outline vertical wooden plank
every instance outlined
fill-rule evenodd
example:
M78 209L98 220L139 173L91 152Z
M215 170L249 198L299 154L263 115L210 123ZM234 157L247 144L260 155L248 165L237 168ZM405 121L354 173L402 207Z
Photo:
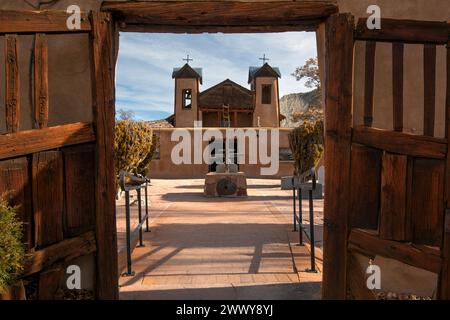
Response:
M20 85L19 74L18 51L18 39L17 35L5 35L6 43L6 90L5 95L6 99L5 104L6 108L5 112L6 122L6 127L8 132L17 132L19 128L20 112Z
M351 135L352 114L353 62L353 51L354 43L353 39L354 19L351 14L339 14L330 16L326 22L325 31L325 47L326 61L325 72L326 76L325 89L325 164L327 171L325 186L325 192L327 196L324 203L324 249L322 298L327 299L346 299L347 230L349 205L350 179Z
M442 234L444 218L444 180L445 162L441 160L423 159L414 159L414 163L412 173L412 188L407 201L411 203L409 207L412 224L412 240L414 244L421 244L433 246L441 246L442 242Z
M48 43L45 34L36 34L34 53L34 97L35 119L35 128L42 128L47 126L48 120L49 103L48 92Z
M425 44L424 47L424 135L429 136L434 136L435 110L435 102L436 80L436 45L430 44Z
M382 151L360 145L353 144L351 154L351 181L350 183L352 191L350 194L350 209L349 226L351 227L378 230L378 220L380 205L381 175L381 167Z
M376 41L366 41L365 66L365 77L364 100L364 125L371 127L373 122L374 94L375 61L376 45Z
M32 193L35 228L35 239L37 248L41 248L63 240L63 216L64 204L63 181L63 165L61 152L57 151L50 151L33 154L32 165Z
M33 236L33 219L31 193L31 182L28 158L25 157L2 161L0 163L0 195L9 192L9 203L13 206L18 206L18 212L20 219L24 224L23 225L24 242L27 249L31 249L34 245Z
M384 239L406 241L410 239L410 223L407 216L406 203L407 188L408 166L408 157L404 155L400 155L385 153L382 164L381 195L380 228L380 237Z
M403 132L403 93L404 89L403 78L404 56L404 43L393 43L392 48L392 63L393 67L392 71L393 87L393 123L394 131Z
M66 206L64 218L64 238L73 237L92 229L95 224L95 195L90 191L95 189L95 163L94 146L93 145L81 146L71 147L63 149L64 164L65 170L65 202Z
M450 228L444 230L442 250L443 254L443 266L439 282L439 292L438 297L442 299L450 299ZM446 67L447 73L446 102L446 114L445 131L446 138L450 137L450 40L447 44L447 57L446 61L447 65ZM445 179L445 206L446 210L445 221L450 223L450 148L448 145L447 152Z
M52 300L58 299L62 298L58 296L60 292L62 279L64 274L64 270L59 264L51 269L40 273L39 276L38 299L41 300Z
M234 115L234 127L238 127L238 114L235 110Z
M98 13L94 12L91 16L92 30L93 93L94 101L94 119L96 130L96 175L95 187L96 209L96 231L97 251L96 298L101 299L118 299L117 238L115 212L115 186L114 163L114 131L115 97L114 90L115 48L116 30L113 24L111 15L107 13Z

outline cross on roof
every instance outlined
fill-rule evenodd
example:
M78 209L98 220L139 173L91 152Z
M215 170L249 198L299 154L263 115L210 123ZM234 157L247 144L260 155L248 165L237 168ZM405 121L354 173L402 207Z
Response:
M188 53L187 58L183 58L182 60L187 62L188 65L189 63L189 61L193 61L194 60L190 58L189 54Z
M262 58L260 58L258 59L263 61L263 64L265 64L267 60L268 61L271 59L267 58L266 57L264 53Z

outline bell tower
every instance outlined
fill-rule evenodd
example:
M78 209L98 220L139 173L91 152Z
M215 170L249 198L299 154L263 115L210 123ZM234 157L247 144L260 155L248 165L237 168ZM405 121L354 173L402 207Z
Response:
M202 83L202 68L193 68L189 65L189 61L192 61L188 55L186 59L182 59L188 62L180 68L173 68L172 78L175 79L174 104L175 127L194 127L194 121L201 120L198 105L199 88Z
M266 61L267 59L264 54L263 62L263 66L259 67L249 67L249 78L248 83L251 84L251 88L254 94L255 106L253 116L253 127L279 127L280 123L279 89L278 80L281 76L279 69L275 67L271 67Z

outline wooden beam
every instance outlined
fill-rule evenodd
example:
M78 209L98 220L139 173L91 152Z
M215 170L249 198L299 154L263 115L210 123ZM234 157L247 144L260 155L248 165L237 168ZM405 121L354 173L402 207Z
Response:
M435 103L436 81L436 46L431 44L425 44L424 47L424 123L423 127L424 135L429 136L434 136L435 112Z
M6 74L5 78L6 82L5 103L6 108L5 113L7 132L15 132L19 130L20 112L20 87L18 53L18 39L17 35L6 35L5 39L6 41L6 56L5 54L6 62Z
M93 97L95 102L94 117L96 132L96 157L95 161L96 179L95 191L96 211L96 235L98 251L97 256L97 275L96 298L101 299L118 299L117 250L117 241L115 211L115 186L116 182L114 170L114 132L115 118L114 72L115 58L114 46L115 32L113 22L110 14L93 12L91 16L92 28Z
M353 49L354 45L353 36L354 21L352 15L348 14L332 15L326 22L326 44L325 48L327 64L325 70L326 77L325 90L325 105L327 111L325 117L325 164L327 171L325 186L326 199L324 205L324 253L322 298L327 299L346 299L347 228L349 209L351 142L353 71Z
M365 66L365 76L364 99L364 125L371 127L373 122L374 92L375 65L376 42L372 41L366 41Z
M31 274L39 272L50 267L58 261L69 261L78 257L90 254L96 251L96 242L94 232L90 231L75 238L67 239L55 244L34 252L30 254L26 255L26 261L22 275L24 277Z
M382 156L382 151L380 150L367 147L361 145L353 144L351 152L351 185L349 219L349 226L368 229L378 229L378 221L380 205L381 178ZM361 193L366 196L361 197Z
M382 42L422 43L446 44L448 42L450 31L450 26L447 22L427 21L406 20L390 19L381 19L381 29L374 29L372 30L367 28L367 18L362 18L358 20L355 32L355 38L358 40L370 40Z
M47 39L45 34L36 34L34 54L34 89L35 127L40 128L47 127L48 121L48 110L49 106L48 87L48 46Z
M0 10L0 34L5 33L57 33L80 32L85 32L90 30L90 24L86 13L81 12L81 20L80 29L70 30L67 26L67 21L71 15L65 11L57 11L53 10L49 11L22 11Z
M364 271L363 267L358 261L354 253L350 252L349 255L349 264L347 274L348 272L348 283L350 291L355 300L376 300L376 296L374 292L368 289L367 284L367 276Z
M408 157L404 155L385 153L383 157L381 191L380 229L380 238L385 239L401 241L411 241L411 224L410 213L407 209L407 194L411 191L407 187L407 182L408 172Z
M63 164L62 153L59 151L44 151L46 152L34 153L32 157L32 190L35 231L35 239L36 247L41 248L58 242L63 240L63 222L64 200L64 188Z
M393 91L393 121L394 131L401 132L403 131L403 99L404 87L403 78L404 56L404 44L396 42L392 44L392 61L393 69L392 67Z
M444 228L443 253L443 257L444 261L439 283L440 283L439 292L438 297L442 299L450 299L450 228ZM447 138L450 137L450 40L447 45L446 72L447 76L446 97L446 109L445 134ZM445 195L444 200L446 211L445 223L446 227L450 227L450 152L450 148L449 148L446 159L445 180Z
M154 28L158 26L163 30L174 32L173 27L178 27L180 32L200 28L204 31L211 27L216 31L221 32L229 27L245 31L247 27L268 28L263 26L296 26L317 27L318 23L332 14L339 12L336 1L317 1L285 2L261 2L256 5L252 3L237 1L185 1L181 2L169 1L136 2L120 1L108 1L103 4L102 10L112 12L124 32L131 27L135 31L132 25L138 25L141 30L147 26Z
M365 251L374 256L378 255L389 258L394 259L409 265L439 274L441 269L442 263L441 253L439 248L435 248L422 246L415 246L413 244L381 239L372 234L361 229L352 229L350 233L349 242L352 246L359 248L363 251Z
M88 123L75 123L66 125L22 131L15 133L0 135L0 159L10 158L30 154L37 152L54 149L66 146L91 142L96 140L92 124Z
M419 157L424 157L440 159L445 159L447 151L447 139L438 138L414 135L410 134L380 129L370 128L362 126L353 127L352 134L352 138L353 142L365 145L371 147L384 150L390 152Z

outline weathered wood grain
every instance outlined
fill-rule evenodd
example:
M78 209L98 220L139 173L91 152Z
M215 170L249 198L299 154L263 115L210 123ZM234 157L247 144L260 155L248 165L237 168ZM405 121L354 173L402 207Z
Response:
M46 35L38 33L40 34L36 34L34 53L34 88L35 128L40 128L47 127L48 121L49 96L48 93L48 45Z
M350 233L349 242L351 245L359 248L363 251L368 251L374 256L379 255L396 260L415 267L420 268L439 274L441 268L442 262L441 254L439 248L433 248L415 245L409 243L405 243L381 239L361 229L352 229Z
M404 85L403 81L404 53L404 44L396 42L392 44L392 71L393 87L392 85L393 93L393 123L394 131L401 132L403 131L403 103Z
M95 169L96 175L95 188L96 210L96 235L98 251L97 255L97 278L96 295L98 299L118 299L117 239L115 215L115 186L114 161L114 124L115 110L114 75L115 53L113 49L115 37L111 15L107 13L92 13L91 19L92 23L92 34L93 92L95 104L94 113L94 119L96 131L96 150Z
M325 48L327 64L325 70L327 76L324 88L326 99L325 103L327 111L325 117L325 164L327 171L325 186L325 192L327 196L324 203L324 250L322 298L327 299L346 299L347 230L349 207L351 146L352 98L353 79L352 75L353 59L353 31L354 21L352 16L348 14L332 15L327 21L325 26L326 40Z
M365 64L365 73L364 96L364 125L371 127L373 122L374 94L375 65L376 42L372 41L366 41Z
M32 161L32 191L35 231L36 247L41 248L63 240L63 217L64 203L63 182L64 184L62 154L58 151L48 151L33 154Z
M408 166L408 156L385 153L383 157L381 189L380 231L380 238L392 240L405 241L410 240L411 234L410 221L406 205L408 188L407 190Z
M444 261L439 283L440 283L438 297L442 299L450 299L450 229L445 229L443 236L444 237L442 246L443 250L443 257ZM450 40L447 44L446 72L447 76L446 97L446 108L445 136L450 138ZM447 154L445 174L445 195L444 197L446 213L446 222L450 223L450 149Z
M5 35L6 45L6 74L5 78L6 82L6 90L5 95L6 99L5 104L6 109L5 110L6 127L8 132L15 132L19 130L20 112L20 89L19 68L18 53L19 47L17 35Z
M354 227L378 230L378 220L380 205L381 175L381 165L382 151L360 145L353 144L351 154L351 178L350 209L349 226Z
M64 276L64 270L61 265L57 265L48 270L43 271L39 275L38 300L53 300L58 299L58 291L61 287L62 280Z
M359 40L371 40L389 42L418 43L423 43L446 44L448 41L450 30L450 26L447 22L427 21L388 19L385 18L381 19L381 29L375 29L371 30L367 28L367 18L361 18L358 21L355 33L355 38Z
M29 160L25 157L1 161L0 162L0 195L8 193L9 204L13 206L18 206L18 214L23 224L23 241L27 250L29 250L34 246L33 235L33 218L31 192L31 180L29 166Z
M22 11L0 10L0 33L57 33L80 32L85 32L90 30L90 24L86 13L81 12L81 25L79 30L70 30L67 26L67 20L70 15L64 11L58 11L54 10L48 11L28 11L22 10Z
M436 93L436 46L431 44L426 44L424 47L424 123L423 127L424 135L429 136L434 136L435 114L435 103L436 101L435 97Z
M86 145L63 148L63 153L65 172L65 196L66 202L64 220L64 238L72 237L87 231L93 229L95 224L95 194L91 191L95 189L95 166L94 145Z
M51 127L40 129L22 131L15 133L0 135L0 159L10 158L29 154L33 153L57 148L67 146L95 141L95 136L92 124L88 123L76 123L72 124Z
M39 272L50 267L59 261L69 261L78 257L90 254L96 251L96 246L95 235L93 231L90 231L78 237L64 240L60 242L35 252L26 256L25 265L21 276L25 276Z
M211 27L215 28L220 27L217 31L222 31L229 27L243 28L247 26L252 27L273 26L288 26L303 25L310 19L310 25L317 26L321 20L339 11L334 1L312 1L290 2L261 2L257 4L237 1L216 1L186 2L164 1L140 2L110 1L103 4L102 9L113 13L118 20L123 31L127 31L135 25L141 28L159 26L163 29L173 31L172 26L180 27L184 30L195 27L200 28Z
M433 246L442 246L442 234L444 219L444 189L445 161L441 160L424 159L418 158L413 160L412 179L412 185L409 202L410 202L409 208L412 226L412 242L416 244L421 244Z
M357 300L376 300L376 297L373 291L369 290L367 286L367 276L365 273L363 268L358 261L354 254L351 251L349 254L349 259L347 272L348 276L348 285L351 293L353 297Z
M421 136L398 132L361 126L355 126L352 131L352 138L353 142L365 145L371 147L388 151L389 152L397 153L411 156L432 158L441 159L445 159L447 152L447 139L436 138L432 137Z

